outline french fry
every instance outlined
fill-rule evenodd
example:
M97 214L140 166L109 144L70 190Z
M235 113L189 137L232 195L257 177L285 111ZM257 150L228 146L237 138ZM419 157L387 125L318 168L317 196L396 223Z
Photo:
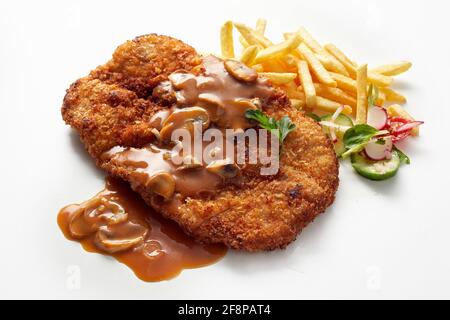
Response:
M303 90L305 94L305 98L306 106L309 108L314 108L316 105L316 93L314 85L312 81L311 75L309 71L308 65L306 61L299 61L298 66L298 70L300 82L303 88Z
M350 74L351 78L355 79L356 77L357 64L350 59L339 49L335 45L331 44L325 45L325 49L344 65L349 74ZM368 73L368 78L369 82L379 87L385 87L390 86L393 82L393 78L377 73L370 71Z
M258 72L259 73L260 73L264 72L264 68L263 65L259 64L254 64L256 65L252 65L251 68Z
M318 54L314 48L319 47L321 46L313 39L309 43L305 40L310 38L303 38L299 32L296 32L301 36L302 42L303 42L314 52L317 58L322 64L323 66L327 68L327 66L331 64L329 57L323 54ZM288 39L296 34L296 33L285 33L283 34L285 39ZM297 51L299 57L302 55ZM313 44L316 43L316 45Z
M273 45L273 43L265 37L254 30L245 25L241 23L234 23L234 25L239 32L249 45L256 45L258 44L266 48Z
M320 110L328 113L332 113L336 112L336 110L342 106L342 104L335 102L319 96L317 96L316 99L316 108ZM352 115L353 109L349 106L344 104L344 108L342 112L343 113L347 115Z
M266 19L260 18L257 20L256 27L256 31L262 35L264 36L267 23Z
M388 87L393 84L394 79L391 77L382 75L377 73L369 72L368 73L368 79L369 83L371 83L379 87Z
M356 78L356 68L357 68L356 64L352 61L339 49L334 45L332 44L326 44L324 47L326 51L337 59L345 68L348 73L352 78Z
M266 61L262 63L265 72L270 72L285 73L287 68L286 67L282 62L282 61L275 59L267 61Z
M324 66L328 70L342 74L348 76L348 74L345 68L334 56L329 54L312 36L303 26L297 31L302 40L316 55L319 60Z
M285 55L287 56L282 57L282 61L283 61L287 68L287 71L292 72L292 71L297 72L298 63L300 60L298 57L292 54Z
M318 81L332 87L336 87L338 83L334 80L316 57L309 47L302 43L301 43L298 49L303 57L307 61L309 66L311 70L315 75L317 77Z
M300 36L296 35L292 37L279 44L271 46L259 51L255 59L255 63L260 63L264 61L270 60L284 55L297 48L301 41Z
M305 96L303 92L303 88L301 86L299 87L298 88L294 81L292 81L280 87L286 92L287 96L291 99L297 99L305 101Z
M296 32L283 34L285 40L278 44L273 44L265 35L267 21L259 18L254 29L240 23L225 22L221 30L221 41L222 53L224 57L234 57L234 49L231 43L233 38L232 32L233 26L240 32L239 40L244 48L239 60L257 71L260 76L268 78L277 87L283 90L295 108L321 111L333 114L340 107L344 107L343 113L354 117L357 124L367 123L369 84L374 85L379 89L375 105L384 106L387 102L394 103L405 103L407 98L390 88L394 80L394 76L401 74L409 70L413 64L406 61L383 65L369 70L366 64L361 66L347 56L335 44L327 44L323 47L303 26ZM386 108L390 115L395 115L414 120L403 108L395 104ZM412 134L419 134L419 129L415 128Z
M384 106L384 105L386 101L386 95L383 91L379 90L377 100L376 98L375 104L378 106Z
M352 96L341 89L337 88L328 87L328 86L321 84L314 84L315 89L317 95L342 104L351 106L352 108L356 108L356 99Z
M248 42L246 41L242 35L239 36L239 41L243 47L244 48L248 48L246 47L250 46Z
M243 52L240 58L240 61L245 64L247 65L251 65L253 62L258 52L258 47L257 45L254 45L247 47Z
M221 46L222 56L228 58L234 58L235 56L234 52L233 31L233 23L230 21L226 21L221 28L220 36L221 42Z
M298 99L290 99L291 104L294 108L299 109L303 109L306 105L304 100Z
M397 92L392 89L386 87L384 88L380 88L380 92L384 93L386 98L386 101L390 102L399 103L403 104L407 102L407 100L404 96Z
M356 94L357 92L357 88L356 81L350 78L337 73L335 73L329 72L332 77L337 83L337 87L343 90L352 94Z
M396 104L389 106L387 109L388 114L392 117L401 117L408 120L415 121L415 120L404 108L397 104ZM413 136L418 136L420 132L419 127L415 127L411 132Z
M315 53L316 58L317 58L322 65L328 70L332 70L333 68L333 63L330 59L329 55L327 56L326 56L322 54ZM287 39L290 37L291 37L296 33L284 33L284 38ZM296 54L298 58L302 57L299 51L297 50L292 53L295 54ZM305 42L309 48L313 51L314 51L309 45ZM346 73L346 71L344 67L342 66L344 72ZM304 42L303 39L302 42Z
M367 91L367 63L358 67L356 71L357 73L357 97L356 120L356 124L363 124L367 123L368 102Z
M297 74L295 73L286 73L268 72L263 72L258 74L260 75L267 78L271 80L273 84L278 85L282 85L290 82L297 78Z
M378 67L370 70L371 72L380 74L386 76L396 76L408 71L412 66L412 62L403 61L401 62L384 65Z

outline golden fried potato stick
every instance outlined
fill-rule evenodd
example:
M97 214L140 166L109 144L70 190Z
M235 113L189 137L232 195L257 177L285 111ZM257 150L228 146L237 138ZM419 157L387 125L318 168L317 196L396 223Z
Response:
M298 66L298 72L301 85L302 85L305 96L305 100L306 104L307 107L313 109L316 105L316 93L314 85L309 70L308 65L306 61L299 61Z
M273 43L265 37L249 27L244 24L240 23L234 23L234 25L239 32L249 45L258 45L258 44L266 48L273 45Z
M329 57L315 53L313 49L307 43L302 40L315 54L316 57L320 62L327 70L332 70L328 68L330 67L332 63L329 58ZM284 33L284 38L287 39L293 36L296 33ZM301 55L299 51L297 50L292 53L295 54L299 57L301 57ZM345 69L344 67L344 72L346 72Z
M339 49L333 44L326 44L324 47L326 51L337 59L345 68L348 73L352 78L356 78L356 72L357 64L352 61Z
M297 72L298 70L298 63L300 60L296 55L292 54L288 54L284 56L279 59L284 63L287 72Z
M267 72L261 72L263 73L259 73L259 75L267 78L270 79L273 84L277 85L281 85L286 84L292 81L297 78L297 74L295 73L287 73Z
M387 109L388 114L392 117L400 117L404 118L408 120L415 121L415 120L404 108L397 104L396 104L389 106ZM420 131L419 127L415 127L411 132L413 136L418 136L420 132Z
M306 28L302 27L296 32L301 36L302 40L317 56L326 69L335 72L348 76L348 74L344 66L332 55L327 52L311 35Z
M226 58L234 58L235 56L234 50L233 31L233 23L230 21L226 21L221 28L220 36L221 42L221 46L222 56Z
M387 87L391 86L394 81L395 80L391 77L382 75L377 73L369 72L368 73L368 79L369 83L371 83L379 87Z
M245 64L247 65L251 65L253 62L258 52L258 47L257 45L254 45L247 47L243 52L240 58L240 61Z
M341 112L347 115L352 115L353 111L353 110L350 106L341 104L327 99L319 96L317 96L316 99L316 107L317 109L328 113L332 113L336 112L337 109L343 106L344 107L343 111Z
M283 73L287 72L287 68L282 61L277 59L272 59L274 60L269 60L262 63L263 67L265 72L270 72Z
M380 92L384 93L386 98L386 101L390 102L399 103L403 104L407 102L407 100L404 96L390 88L384 87L385 88L380 88Z
M358 67L356 71L357 73L356 78L357 76L356 84L357 82L357 97L356 120L356 124L363 124L367 123L368 102L367 89L368 82L367 79L367 72L368 74L367 63Z
M307 61L310 68L318 80L320 82L332 87L336 87L337 83L330 75L311 50L305 43L301 43L298 49L305 60Z
M299 110L304 108L306 105L304 100L298 99L290 99L291 104L294 108L299 109Z
M350 74L351 78L356 79L356 74L357 64L350 59L338 48L332 44L326 44L325 49L338 60L344 65L349 74ZM389 86L394 82L393 78L377 73L370 71L368 73L368 78L369 82L379 87L385 87Z
M370 70L371 72L380 74L386 76L396 76L408 71L412 66L412 62L402 61L396 63L383 65L376 68Z
M357 91L357 87L356 82L355 80L337 73L334 73L330 72L331 77L337 82L337 87L351 94L352 94L356 95Z
M323 97L341 104L348 105L352 107L352 108L356 108L356 98L347 93L341 89L339 88L334 88L321 84L314 84L315 89L317 95Z
M262 35L266 34L265 33L267 23L266 19L260 18L257 20L256 27L256 31Z
M276 45L271 46L259 51L255 59L255 63L259 63L283 56L295 49L300 45L301 39L298 35L293 35L295 36L291 37L283 42Z
M296 83L293 81L292 81L288 83L280 86L286 93L289 98L292 99L297 99L305 101L305 96L303 92L303 88L301 86L297 87Z
M264 68L262 64L254 64L256 65L252 65L251 68L258 72L259 73L260 73L264 72Z

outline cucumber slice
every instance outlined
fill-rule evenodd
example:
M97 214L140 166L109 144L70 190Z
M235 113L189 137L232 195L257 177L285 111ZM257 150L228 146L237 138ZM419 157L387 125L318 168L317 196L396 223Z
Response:
M378 181L386 180L395 176L400 168L401 162L399 155L396 151L392 151L392 157L390 160L374 161L370 160L362 154L352 154L351 158L351 162L354 169L362 176L371 180Z
M342 154L346 152L348 150L345 147L344 143L342 139L343 138L338 138L337 142L333 144L336 155L338 158L342 156Z
M346 150L345 146L343 142L343 137L344 133L336 131L336 135L338 139L338 140L335 144L334 142L334 147L337 157L340 157ZM353 123L352 119L345 115L341 114L335 119L337 120L333 121L338 125L352 127ZM321 116L321 121L331 121L332 119L332 115L326 115L322 117ZM330 136L330 132L328 127L323 126L322 128L324 133Z
M347 116L343 114L340 114L334 121L337 125L351 127L354 125L352 119ZM321 116L321 121L331 121L333 115L326 115L322 117ZM329 134L329 128L323 127L325 133ZM342 132L341 135L343 135Z

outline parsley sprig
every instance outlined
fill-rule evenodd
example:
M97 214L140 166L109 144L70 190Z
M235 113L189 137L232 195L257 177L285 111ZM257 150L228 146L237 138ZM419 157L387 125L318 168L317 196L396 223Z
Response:
M274 134L278 137L280 142L280 147L289 133L293 131L296 127L295 125L288 116L284 116L279 120L274 119L276 118L269 117L259 110L254 110L250 109L245 112L246 118L256 121L260 127L269 131Z

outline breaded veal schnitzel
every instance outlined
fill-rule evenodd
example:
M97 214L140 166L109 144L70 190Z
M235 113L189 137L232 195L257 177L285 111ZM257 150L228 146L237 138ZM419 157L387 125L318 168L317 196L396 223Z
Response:
M271 250L284 247L294 240L301 230L333 203L338 185L338 163L332 145L317 123L292 107L286 95L262 79L254 84L232 80L223 68L223 61L213 57L206 58L199 55L192 47L170 37L152 34L138 37L118 47L110 61L94 70L88 76L78 80L67 90L62 109L63 120L78 132L89 153L100 167L110 175L122 178L130 183L133 189L141 195L145 201L166 217L175 221L191 236L202 243L223 243L232 248L250 251ZM234 86L237 93L244 95L236 98L257 99L256 107L277 120L287 114L296 126L295 130L288 135L283 145L278 174L271 176L263 176L252 166L233 167L232 174L215 181L201 165L186 173L181 173L165 163L158 145L169 117L174 110L181 111L183 103L189 106L198 105L199 93L216 93L221 98ZM229 122L229 105L222 105L221 114L216 110L221 101L216 103L208 96L200 106L207 110L208 124L225 127L235 125L234 121ZM214 89L214 82L208 76L216 71L226 77L225 82ZM186 183L195 174L204 180L207 187ZM187 94L193 82L195 86L196 102L188 102ZM218 175L229 174L228 167L219 168ZM164 168L173 173L171 177L160 175ZM243 129L254 126L250 121ZM197 107L189 112L199 112ZM207 89L210 84L213 89Z

